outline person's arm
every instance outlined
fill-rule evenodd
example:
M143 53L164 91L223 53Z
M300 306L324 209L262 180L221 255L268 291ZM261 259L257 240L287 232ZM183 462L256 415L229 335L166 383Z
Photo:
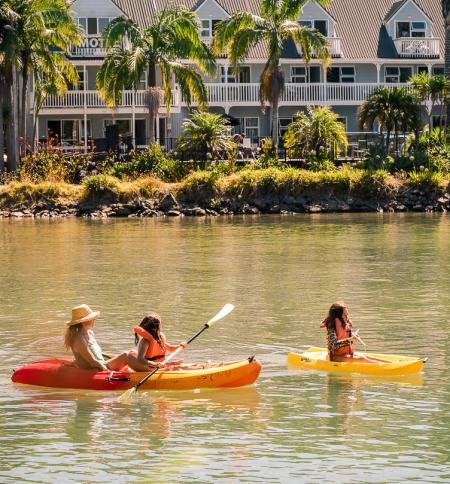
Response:
M77 338L74 344L74 349L92 368L96 368L100 370L104 370L109 371L107 367L102 363L94 357L87 344L84 338Z
M334 327L329 327L327 328L328 336L328 342L329 350L332 351L336 350L342 347L349 345L354 339L354 337L347 338L340 340L337 339L336 331ZM335 324L340 324L340 322L335 322Z

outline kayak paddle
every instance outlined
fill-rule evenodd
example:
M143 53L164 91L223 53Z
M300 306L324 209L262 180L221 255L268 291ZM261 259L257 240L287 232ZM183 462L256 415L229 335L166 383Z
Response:
M184 349L180 346L160 363L160 364L140 381L130 389L128 390L119 397L118 398L118 402L123 403L130 403L133 397L137 392L138 389L150 378L164 365L172 359L180 352ZM187 346L191 343L213 324L226 316L234 309L234 305L230 304L226 304L217 314L206 323L204 325L198 332L187 341Z

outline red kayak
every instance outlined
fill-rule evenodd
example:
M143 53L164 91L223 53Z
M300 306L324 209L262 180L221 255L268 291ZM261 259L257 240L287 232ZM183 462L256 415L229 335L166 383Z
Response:
M12 382L49 387L100 390L125 390L131 388L145 377L149 373L128 371L112 372L80 369L74 366L71 361L60 359L52 359L34 362L15 371L12 376ZM191 364L162 368L146 382L142 385L141 389L187 390L201 388L237 387L252 384L259 376L262 367L261 363L253 357L241 361L221 363Z

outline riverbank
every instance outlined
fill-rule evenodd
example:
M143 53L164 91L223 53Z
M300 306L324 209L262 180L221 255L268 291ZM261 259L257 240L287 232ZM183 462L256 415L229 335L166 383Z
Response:
M399 176L393 176L384 171L340 170L329 172L314 172L291 168L285 169L270 168L258 170L244 170L227 175L214 170L193 172L180 183L166 183L154 178L142 178L132 181L122 181L111 176L99 175L91 177L80 186L59 182L32 183L15 181L0 187L0 218L23 218L32 217L44 218L78 216L95 218L118 217L201 216L240 214L276 213L367 212L379 211L400 212L414 211L425 212L445 212L450 210L450 197L449 182L438 173L422 172Z

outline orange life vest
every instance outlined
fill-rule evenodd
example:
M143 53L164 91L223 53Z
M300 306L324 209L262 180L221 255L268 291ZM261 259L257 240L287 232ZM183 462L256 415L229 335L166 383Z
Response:
M148 332L140 326L134 327L134 332L149 342L149 345L146 352L145 357L150 360L155 361L161 360L165 358L166 351L166 340L165 336L161 331L160 335L161 343L158 343L154 337Z
M336 337L338 341L349 338L351 335L351 329L345 329L342 325L340 321L336 322L335 320L335 325ZM333 355L337 356L338 355L353 355L353 350L351 342L347 345L339 348L333 351Z

